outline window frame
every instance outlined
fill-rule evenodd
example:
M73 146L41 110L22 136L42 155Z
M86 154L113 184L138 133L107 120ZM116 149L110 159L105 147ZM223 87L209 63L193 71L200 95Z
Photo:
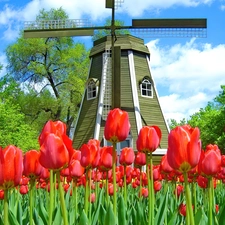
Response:
M91 100L97 98L98 92L98 86L94 80L92 79L90 79L87 85L87 100ZM94 94L95 92L95 96Z
M148 77L147 79L145 76L140 84L140 89L142 98L143 97L149 98L153 98L153 86L151 81ZM144 84L147 86L144 88L143 88L143 84ZM145 90L146 94L143 94L143 90L144 92ZM150 88L148 88L147 85L149 85L150 85ZM150 93L150 95L146 95L148 94L147 93Z

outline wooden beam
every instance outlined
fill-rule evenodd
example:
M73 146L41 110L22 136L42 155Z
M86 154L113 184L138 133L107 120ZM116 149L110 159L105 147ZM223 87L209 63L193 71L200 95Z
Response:
M133 19L132 22L132 27L139 28L205 28L207 27L207 23L206 19Z
M41 29L33 30L24 30L24 38L41 38L56 37L81 36L93 36L94 34L94 29L86 29L88 30L82 29L76 29L70 28L72 29L52 29L46 30L48 29L39 30Z

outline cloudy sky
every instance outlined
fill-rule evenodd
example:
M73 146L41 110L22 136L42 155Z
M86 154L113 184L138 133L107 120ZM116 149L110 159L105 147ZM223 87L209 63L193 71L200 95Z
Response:
M115 0L123 3L116 11L116 19L123 20L126 25L131 25L131 19L156 18L207 18L207 38L189 38L143 37L146 45L149 47L151 54L151 62L152 74L154 78L160 98L161 105L167 119L174 119L179 120L184 118L188 119L190 115L205 107L208 102L213 100L219 93L221 85L225 84L225 0ZM25 0L21 1L15 0L0 0L0 61L3 65L7 64L4 52L5 48L16 40L23 28L24 21L34 21L40 9L63 8L71 19L89 19L94 25L103 25L105 21L111 14L111 10L105 8L105 0L31 0L33 1ZM82 38L87 47L92 47L91 38ZM4 69L0 75L4 75L5 71Z

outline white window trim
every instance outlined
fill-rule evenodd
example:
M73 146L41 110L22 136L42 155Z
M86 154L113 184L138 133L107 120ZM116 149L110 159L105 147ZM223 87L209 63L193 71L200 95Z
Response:
M91 80L88 84L87 87L87 100L91 100L97 98L98 92L98 87L94 82L94 81ZM89 95L90 91L89 93L89 88L90 82L93 87L93 84L95 84L96 92L96 96L92 97L89 97ZM92 87L92 92L93 92L93 88Z
M146 78L147 79L144 78L141 83L140 86L141 96L144 97L149 98L153 98L153 85L151 81L150 81ZM151 90L150 89L146 89L146 91L149 90L151 91L151 94L150 96L146 95L143 95L142 92L142 85L144 81L146 84L148 81L150 85L151 83ZM146 80L147 82L145 82Z

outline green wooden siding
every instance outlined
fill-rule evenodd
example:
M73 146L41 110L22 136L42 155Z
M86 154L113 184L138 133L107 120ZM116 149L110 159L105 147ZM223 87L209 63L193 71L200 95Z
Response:
M143 97L142 98L139 83L143 78L145 76L151 76L146 58L146 54L138 53L139 52L134 52L134 63L135 67L136 79L138 90L138 95L140 107L140 109L143 119L146 121L147 125L155 125L159 126L162 132L161 148L163 148L167 149L168 132L169 132L166 125L166 121L164 119L162 111L156 93L155 89L153 89L153 98ZM145 125L143 120L141 124Z
M75 149L79 149L80 148L82 144L87 143L89 139L92 139L94 135L94 131L98 106L98 97L96 98L91 100L87 100L87 92L85 89L85 93L84 100L81 106L81 109L79 117L75 131L73 141L73 145ZM95 78L99 79L99 89L100 89L101 82L102 62L102 55L96 55L92 60L92 64L90 70L89 78ZM99 96L99 91L98 92L98 96Z

